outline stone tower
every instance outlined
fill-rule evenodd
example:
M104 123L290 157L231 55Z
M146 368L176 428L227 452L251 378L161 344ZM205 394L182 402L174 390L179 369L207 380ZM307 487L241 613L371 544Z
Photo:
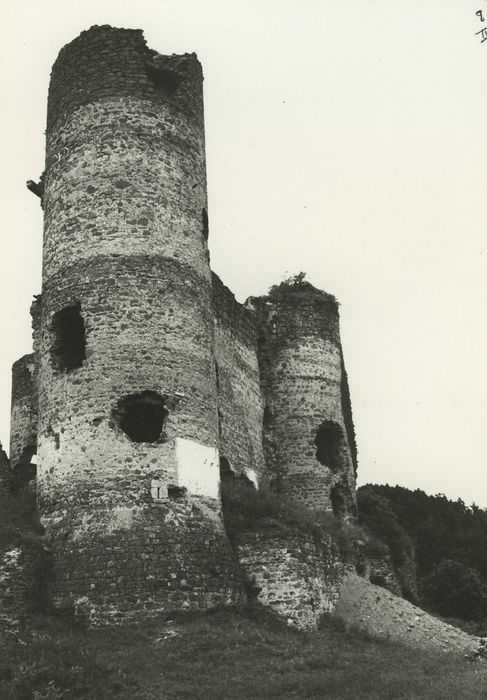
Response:
M337 517L355 516L356 507L355 486L356 448L347 377L344 365L339 330L338 303L333 296L317 289L307 282L299 280L275 286L267 297L250 300L259 320L259 359L261 383L265 404L263 423L264 444L268 473L276 488L291 502L302 503L311 510L332 510Z
M38 184L28 180L27 187L40 198L44 213L42 294L32 304L34 352L13 364L11 462L16 481L36 484L38 510L52 557L51 596L55 604L82 605L94 623L184 608L201 609L236 601L245 589L287 617L314 619L333 604L335 569L334 552L286 529L256 534L247 520L236 515L254 534L234 533L230 509L273 502L264 491L270 487L280 494L283 509L300 503L310 510L333 511L338 518L354 517L356 451L349 393L340 340L337 300L298 276L272 288L268 295L240 304L209 266L207 199L201 66L194 54L163 56L147 48L142 31L94 26L62 49L53 67L49 92L45 170ZM222 489L226 512L227 537L222 512Z
M88 598L94 617L129 614L131 610L207 606L231 600L236 590L232 554L223 529L219 503L217 390L213 349L212 287L207 244L208 228L201 65L194 54L163 56L147 48L141 31L94 26L62 49L53 67L49 91L45 172L39 186L44 213L43 280L39 327L35 335L39 397L37 496L48 542L56 555L55 597Z

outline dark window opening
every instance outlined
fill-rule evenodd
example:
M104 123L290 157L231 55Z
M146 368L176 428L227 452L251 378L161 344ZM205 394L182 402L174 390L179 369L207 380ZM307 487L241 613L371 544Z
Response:
M335 517L339 518L343 518L346 513L345 500L343 492L343 488L339 483L331 489L330 493L330 497L333 513Z
M361 577L365 577L367 571L365 563L362 561L357 561L355 565L355 569L357 574Z
M187 494L187 490L185 486L168 485L167 491L168 495L168 497L173 499L178 498L182 498Z
M83 318L80 313L81 309L80 302L54 313L52 327L54 338L51 352L54 365L56 369L61 370L70 371L81 366L86 357L86 349L85 326Z
M202 226L203 236L205 240L206 241L207 241L209 236L209 225L208 214L206 208L202 208Z
M134 442L164 442L166 438L163 428L168 414L164 404L164 398L156 392L150 390L125 396L118 401L117 408L114 413L120 427L127 436Z
M344 465L344 458L343 454L344 442L344 437L342 428L336 423L329 421L325 421L319 427L315 437L316 457L320 463L335 471L340 470Z
M170 95L176 92L181 82L181 77L173 71L166 69L158 68L154 66L147 66L147 76L161 92L167 95Z

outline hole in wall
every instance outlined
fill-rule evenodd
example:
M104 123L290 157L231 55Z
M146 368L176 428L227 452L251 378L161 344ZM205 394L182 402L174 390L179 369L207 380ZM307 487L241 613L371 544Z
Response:
M134 442L164 442L166 437L163 430L168 413L165 407L164 399L158 392L148 390L142 392L127 395L119 399L114 415L122 431Z
M71 371L81 366L86 357L86 347L85 326L83 318L81 314L81 306L79 302L56 312L53 316L52 325L53 341L51 349L51 355L53 366L58 370Z
M203 236L205 241L208 241L209 233L209 225L208 214L206 208L202 208L202 230Z
M355 565L355 570L357 574L361 577L364 577L366 574L366 566L364 562L362 561L357 561Z
M181 77L173 71L152 65L147 66L147 75L150 81L165 95L173 95L181 84Z
M319 427L316 434L314 442L316 447L316 457L320 463L334 471L338 471L345 466L344 457L344 451L345 447L343 430L337 423L330 421L324 421Z
M187 489L183 486L178 486L170 484L167 488L168 497L173 499L182 498L187 495Z

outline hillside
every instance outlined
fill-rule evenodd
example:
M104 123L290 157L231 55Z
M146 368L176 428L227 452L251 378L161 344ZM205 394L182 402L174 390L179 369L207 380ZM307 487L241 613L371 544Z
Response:
M387 544L395 567L401 578L401 568L408 559L413 561L417 595L416 603L438 615L476 623L475 632L484 633L487 623L487 512L475 506L468 507L461 500L451 501L443 495L430 496L418 489L414 491L398 486L368 484L358 489L359 520L368 530Z
M143 626L84 630L59 622L40 620L30 628L8 634L1 640L3 652L0 661L0 697L6 700L79 698L102 699L117 697L121 699L232 698L246 700L261 698L311 698L376 700L396 698L470 700L486 697L487 669L485 662L468 660L461 654L433 653L422 650L412 650L386 640L375 640L356 630L340 628L336 621L325 620L320 632L306 633L287 628L284 624L255 612L251 616L226 611L204 616L161 622Z

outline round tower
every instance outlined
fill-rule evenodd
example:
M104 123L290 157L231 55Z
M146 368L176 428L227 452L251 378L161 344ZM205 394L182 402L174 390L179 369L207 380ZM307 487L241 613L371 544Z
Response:
M298 279L275 286L267 297L250 300L258 316L260 328L259 359L262 387L265 401L263 438L270 483L291 502L302 503L312 510L332 510L339 517L353 516L356 506L355 485L356 452L348 386L340 342L338 304L333 296L314 288L311 284Z
M84 598L93 616L125 616L138 609L164 610L176 607L206 607L231 600L236 590L232 552L224 533L219 504L217 394L213 347L213 316L208 249L208 228L201 65L194 54L162 56L147 48L141 30L92 27L62 49L52 69L48 106L46 165L43 181L44 234L41 326L37 348L39 375L38 489L41 516L53 551L63 551L56 567L55 597Z
M10 462L12 469L28 467L37 450L37 395L34 377L35 367L35 361L34 354L29 354L22 357L13 364L12 371L11 415L10 438Z

